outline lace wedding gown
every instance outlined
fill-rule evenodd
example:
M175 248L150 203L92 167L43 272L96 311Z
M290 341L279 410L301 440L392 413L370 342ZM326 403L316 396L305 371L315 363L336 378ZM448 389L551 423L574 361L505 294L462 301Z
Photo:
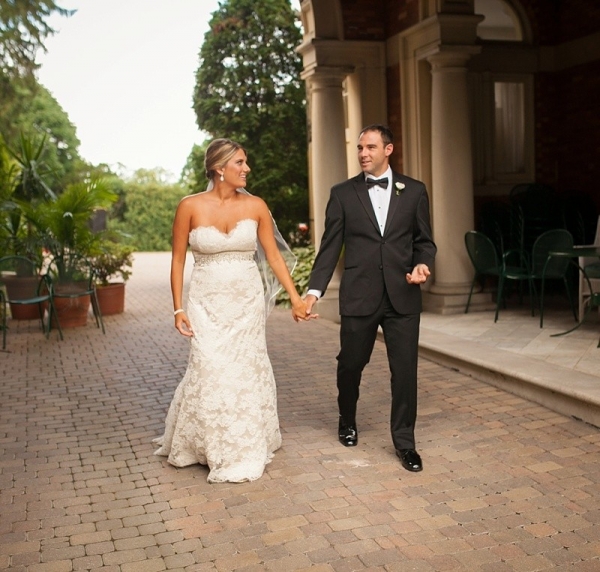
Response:
M263 474L264 468L281 444L278 416L275 380L267 351L265 333L265 306L262 282L254 257L257 241L257 222L252 219L242 219L227 235L214 227L198 227L190 232L189 241L195 259L186 311L194 331L187 370L175 393L167 414L164 435L154 441L161 446L154 454L168 456L168 463L178 467L199 463L209 467L208 482L238 482L256 480Z

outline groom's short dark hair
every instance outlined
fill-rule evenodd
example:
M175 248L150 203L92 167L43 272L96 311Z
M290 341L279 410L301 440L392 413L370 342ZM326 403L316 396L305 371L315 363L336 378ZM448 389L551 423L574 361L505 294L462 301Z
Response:
M372 124L363 128L360 133L359 138L363 133L371 131L375 131L380 133L384 146L385 147L390 144L393 144L394 138L392 131L386 126L381 124Z

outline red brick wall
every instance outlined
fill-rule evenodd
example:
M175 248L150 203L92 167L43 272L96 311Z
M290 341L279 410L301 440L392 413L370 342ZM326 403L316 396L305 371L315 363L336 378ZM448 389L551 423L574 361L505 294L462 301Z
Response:
M559 42L558 15L557 2L552 0L521 0L521 4L523 8L532 30L534 45L553 45Z
M386 0L385 4L386 28L386 37L390 37L418 23L419 13L419 0Z
M412 26L418 22L419 6L419 0L341 0L341 5L344 24L344 38L348 40L383 40L392 36L399 32Z
M557 164L558 165L557 184L559 188L566 188L595 191L597 204L600 210L600 126L600 60L559 72L554 79L558 96L557 127L555 132Z
M557 129L559 122L557 113L559 108L559 98L556 86L556 78L554 74L548 73L539 73L535 79L535 102L534 106L535 122L535 175L536 181L553 186L557 185L558 161L559 157L557 153Z
M598 212L600 212L600 187L597 183L600 178L600 60L559 71L538 73L535 78L535 176L537 181L551 185L561 192L571 193L575 191L588 195ZM522 0L534 33L533 44L554 46L600 31L600 2L585 0L572 0L560 3L543 0Z
M558 15L558 26L560 41L563 42L588 35L598 31L600 28L600 2L597 0L568 0L560 3L560 9Z
M344 26L344 38L347 40L363 40L380 41L385 39L385 25L384 0L341 0L342 11Z
M520 0L526 14L530 21L534 37L534 45L554 45L588 35L598 31L600 27L600 3L596 0L570 0L566 1L554 0Z

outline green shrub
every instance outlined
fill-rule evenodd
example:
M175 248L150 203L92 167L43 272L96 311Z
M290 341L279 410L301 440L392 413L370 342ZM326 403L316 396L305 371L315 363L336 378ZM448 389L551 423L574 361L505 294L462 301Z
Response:
M299 293L304 296L307 292L310 275L315 257L315 250L313 245L298 247L291 249L297 258L297 264L292 275L293 280ZM286 291L282 289L277 298L277 305L286 308L291 307L289 297Z
M126 243L134 248L136 252L145 251L169 251L171 247L171 232L173 219L178 203L186 195L186 190L178 184L161 181L158 176L143 178L139 174L136 180L126 181L123 188L120 209L120 219L109 219L109 230L116 231L128 236Z

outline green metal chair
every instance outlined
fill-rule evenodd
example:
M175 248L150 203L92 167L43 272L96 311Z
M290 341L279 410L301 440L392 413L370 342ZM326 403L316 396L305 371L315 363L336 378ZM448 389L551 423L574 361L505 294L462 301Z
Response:
M1 325L3 332L3 349L6 349L6 333L8 329L7 315L9 306L37 305L42 329L47 339L49 337L51 320L55 320L60 338L63 339L62 330L56 314L54 303L54 293L52 281L47 274L41 274L35 262L23 256L5 256L0 259L0 285L3 291L1 300L2 306Z
M600 284L600 263L596 263L588 266L584 270L579 263L580 280L587 282L587 294L583 302L583 313L580 312L579 319L575 326L566 331L550 335L554 337L566 335L579 328L585 321L588 315L595 309L600 310L600 290L594 288L594 280L598 279ZM600 348L600 338L596 347Z
M498 282L495 316L494 321L498 319L500 304L505 305L505 289L506 281L519 281L521 287L524 280L528 282L531 296L531 307L532 317L534 313L533 298L535 294L535 289L526 259L518 249L512 249L507 251L500 257L492 240L486 235L477 231L468 231L464 236L466 249L475 271L465 311L466 314L469 308L475 282L489 276L496 278ZM522 301L522 287L519 288Z
M60 259L54 259L49 263L48 272L52 278L54 285L54 297L57 301L61 299L68 300L74 300L78 298L84 298L89 296L93 313L97 327L101 329L103 334L105 334L105 328L96 290L96 275L93 266L89 260L83 257L69 254Z
M506 250L516 248L519 243L514 240L512 232L513 216L511 205L501 200L491 200L484 203L480 210L478 220L479 221L478 230L490 238L495 245L497 250L500 255Z
M585 269L585 276L581 271L579 275L578 300L579 316L579 320L583 319L586 307L586 301L592 292L600 292L600 263L596 257L578 257L578 267ZM600 215L597 221L594 242L589 246L600 246Z
M569 285L568 274L571 262L567 257L553 257L548 254L554 251L563 251L572 249L574 242L571 233L564 229L553 229L542 233L535 241L532 248L530 264L531 270L531 279L541 281L539 301L540 315L540 327L543 327L545 285L547 280L562 280L566 290L568 299L573 313L574 319L578 319L573 296Z

